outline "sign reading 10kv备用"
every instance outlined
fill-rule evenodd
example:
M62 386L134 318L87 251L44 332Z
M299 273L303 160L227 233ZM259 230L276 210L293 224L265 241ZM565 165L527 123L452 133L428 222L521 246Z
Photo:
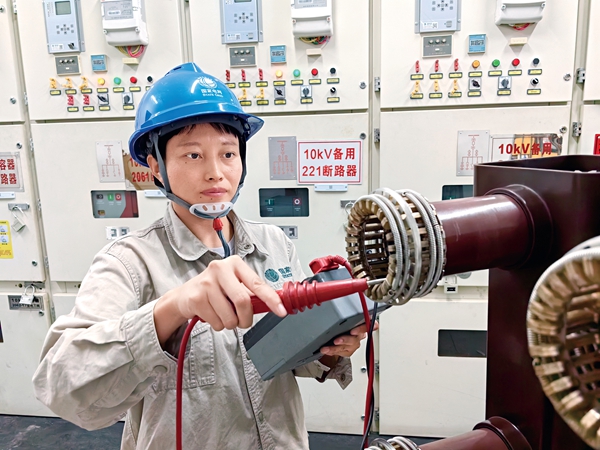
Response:
M298 184L340 183L349 184L362 184L362 141L298 141L298 169L297 180Z

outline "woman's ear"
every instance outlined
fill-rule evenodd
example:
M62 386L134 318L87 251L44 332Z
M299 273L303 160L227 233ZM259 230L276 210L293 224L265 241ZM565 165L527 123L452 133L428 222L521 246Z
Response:
M158 179L162 184L163 182L160 172L159 167L159 165L157 159L152 155L147 155L147 160L149 167L152 172L153 176Z

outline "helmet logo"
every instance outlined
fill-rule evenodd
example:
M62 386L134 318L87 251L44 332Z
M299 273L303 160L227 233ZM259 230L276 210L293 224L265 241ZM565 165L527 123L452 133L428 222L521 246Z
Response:
M203 86L209 88L213 89L217 87L217 83L211 78L207 77L199 77L198 79L198 83Z

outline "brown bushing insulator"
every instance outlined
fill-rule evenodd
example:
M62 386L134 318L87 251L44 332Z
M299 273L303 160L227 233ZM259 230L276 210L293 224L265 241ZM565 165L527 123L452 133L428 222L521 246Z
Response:
M531 450L531 447L525 438L515 426L507 420L500 417L493 417L476 425L472 431L459 436L452 437L419 446L423 450Z
M445 234L446 250L446 263L444 275L493 268L513 268L525 265L534 254L545 253L543 245L549 246L552 235L552 221L547 207L542 199L531 189L521 185L514 185L492 190L484 196L443 201L433 203Z

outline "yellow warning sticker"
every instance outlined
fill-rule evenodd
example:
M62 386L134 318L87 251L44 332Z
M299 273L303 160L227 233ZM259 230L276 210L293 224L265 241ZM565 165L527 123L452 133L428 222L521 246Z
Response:
M10 230L10 225L8 221L0 221L0 259L14 259Z

